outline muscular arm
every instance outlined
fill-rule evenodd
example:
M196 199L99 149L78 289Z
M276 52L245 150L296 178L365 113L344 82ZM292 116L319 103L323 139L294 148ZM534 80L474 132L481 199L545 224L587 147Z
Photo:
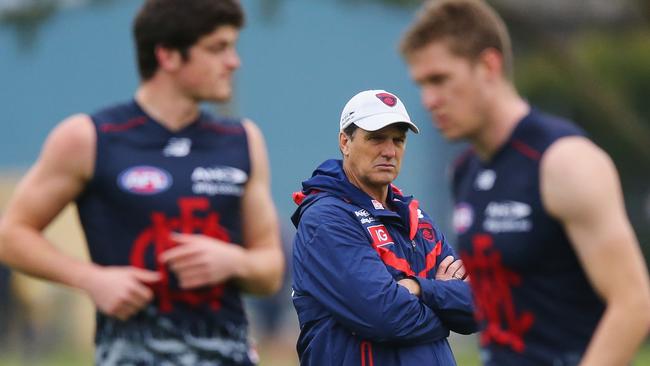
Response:
M42 236L41 231L81 192L93 169L95 138L92 124L87 116L77 115L67 119L54 129L44 144L40 157L18 185L7 207L0 229L0 259L15 268L28 274L74 287L80 288L85 273L90 264L73 258L62 253Z
M284 268L284 257L282 252L277 214L271 197L269 165L264 140L260 131L252 122L246 121L244 125L248 135L249 147L251 159L251 174L242 203L243 233L244 244L246 248L245 255L236 277L244 289L253 293L270 294L280 289Z
M626 215L619 181L614 165L606 154L586 139L575 137L561 139L549 148L542 161L541 174L541 194L546 209L563 223L571 242L586 273L595 290L606 301L606 309L580 365L626 365L632 360L636 350L647 334L650 324L650 289L647 270L634 233Z
M125 319L140 309L152 299L152 292L141 283L155 281L159 278L156 273L134 268L100 267L89 262L76 259L60 251L42 235L42 230L82 191L94 168L96 138L94 128L89 116L77 115L69 118L56 127L49 136L38 160L18 185L6 211L0 227L0 260L18 270L34 276L86 291L100 310L109 315Z

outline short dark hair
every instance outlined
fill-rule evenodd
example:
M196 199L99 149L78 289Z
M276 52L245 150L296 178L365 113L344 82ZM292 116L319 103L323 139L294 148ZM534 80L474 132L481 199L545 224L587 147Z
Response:
M352 139L355 132L359 127L356 124L352 123L345 128L344 128L343 132L348 138Z
M154 75L159 66L155 53L156 47L160 46L179 50L182 56L186 59L188 49L192 46L202 37L212 32L220 26L229 25L240 29L244 24L244 13L238 0L147 0L141 8L136 17L133 26L133 32L136 48L139 73L142 80L148 80Z
M500 16L484 0L430 0L423 6L415 20L403 37L400 44L400 52L407 58L413 53L425 47L433 41L446 41L449 48L455 55L476 61L482 52L487 49L492 48L500 52L503 58L504 75L512 79L513 67L511 42L506 26Z

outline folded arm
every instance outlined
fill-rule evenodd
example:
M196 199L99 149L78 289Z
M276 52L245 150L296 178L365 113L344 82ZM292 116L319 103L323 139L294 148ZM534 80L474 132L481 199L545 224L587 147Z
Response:
M394 280L360 228L351 223L333 215L319 218L323 223L318 226L310 237L305 237L304 233L298 235L295 248L296 270L302 271L300 289L302 295L308 294L321 304L340 324L364 339L381 342L423 342L440 340L448 336L449 330L432 310L423 304L404 287L399 285Z

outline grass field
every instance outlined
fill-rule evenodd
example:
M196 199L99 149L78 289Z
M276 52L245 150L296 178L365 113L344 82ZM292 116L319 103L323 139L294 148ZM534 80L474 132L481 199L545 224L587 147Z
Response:
M77 352L68 348L65 350L58 350L50 354L35 358L24 355L20 357L16 355L4 355L0 356L0 366L80 366L90 365L92 361L90 354ZM260 366L297 366L297 360L293 346L280 347L282 348L274 347L266 349L261 349L261 361ZM469 342L460 342L464 345L462 347L454 346L455 354L459 366L480 366L478 356L475 348L466 346ZM646 366L650 365L650 343L646 343L639 351L635 360L632 365L637 366Z

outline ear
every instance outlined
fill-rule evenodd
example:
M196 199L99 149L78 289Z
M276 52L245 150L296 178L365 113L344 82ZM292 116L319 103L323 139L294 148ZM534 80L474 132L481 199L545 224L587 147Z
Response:
M347 157L349 154L349 148L350 138L344 132L340 132L339 135L339 147L344 157Z
M500 51L493 48L488 48L481 53L479 57L479 61L485 72L488 79L493 80L503 78L505 77L504 73L503 56Z
M168 48L158 45L155 49L155 55L159 65L160 69L170 72L177 70L183 63L182 57L179 51L175 49Z

